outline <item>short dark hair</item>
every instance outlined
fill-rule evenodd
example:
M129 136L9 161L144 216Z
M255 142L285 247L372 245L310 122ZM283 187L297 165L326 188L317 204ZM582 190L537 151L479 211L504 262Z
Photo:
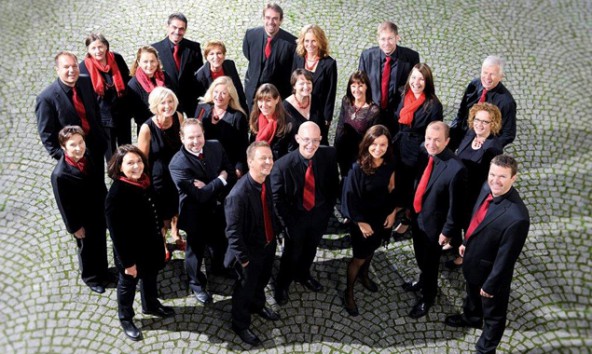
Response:
M115 151L113 155L108 164L108 168L107 172L109 177L114 180L116 180L122 175L121 168L124 156L129 153L133 153L141 157L142 161L144 165L144 174L148 166L148 162L146 157L140 149L134 145L130 144L126 144L118 147Z
M270 149L271 149L270 145L265 141L255 141L249 145L246 151L247 159L252 159L256 149L260 147L266 147Z
M77 134L82 136L83 139L85 139L85 134L83 130L80 126L72 125L67 125L59 131L58 136L58 141L61 147L65 147L67 141Z
M355 82L359 82L365 84L367 88L366 91L366 95L365 100L369 105L372 101L372 97L371 84L369 79L367 75L364 71L358 70L352 73L348 81L346 91L346 95L352 104L354 103L355 99L351 91L351 85Z
M168 16L167 24L170 25L173 20L176 19L181 21L185 23L186 27L188 23L188 21L186 17L183 13L179 12L175 12Z
M516 160L511 156L503 154L501 154L496 156L492 159L490 164L494 164L497 166L505 168L510 168L511 170L511 177L515 176L518 171L518 164Z
M269 9L270 9L280 14L280 20L283 20L284 12L283 14L283 9L276 3L267 3L262 12L262 16L265 16L265 12Z
M108 41L103 34L99 33L91 32L87 37L85 40L85 46L87 47L93 42L97 40L98 40L104 44L107 48L108 51L109 49L109 43Z
M367 130L359 146L359 152L358 163L365 174L370 175L374 173L377 169L373 162L373 158L369 152L369 148L376 139L383 135L387 138L388 144L388 148L384 155L384 160L387 161L392 157L392 151L391 136L387 127L379 124L371 127Z
M312 84L313 82L313 77L311 73L309 71L302 68L297 68L292 72L290 80L290 84L293 88L292 93L295 93L294 89L294 85L295 85L297 81L299 76L304 76L306 80L311 82Z

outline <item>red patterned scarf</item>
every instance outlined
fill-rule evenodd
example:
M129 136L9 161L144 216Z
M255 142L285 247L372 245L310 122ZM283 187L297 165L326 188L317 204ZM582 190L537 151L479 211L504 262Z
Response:
M124 95L125 85L120 71L115 60L114 54L107 50L106 55L107 61L106 65L103 65L88 53L86 56L84 62L89 72L95 92L100 96L104 96L105 90L105 81L100 72L107 73L111 71L115 88L118 96Z

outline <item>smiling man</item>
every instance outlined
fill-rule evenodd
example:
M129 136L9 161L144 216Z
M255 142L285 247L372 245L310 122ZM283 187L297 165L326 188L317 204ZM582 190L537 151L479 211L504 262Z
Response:
M249 111L252 110L254 96L257 89L261 84L270 83L276 86L282 98L288 97L291 93L290 79L293 57L296 47L296 37L280 28L283 21L283 11L279 4L267 4L263 11L263 18L264 26L248 29L243 40L243 54L249 62L247 71L245 75L245 94Z

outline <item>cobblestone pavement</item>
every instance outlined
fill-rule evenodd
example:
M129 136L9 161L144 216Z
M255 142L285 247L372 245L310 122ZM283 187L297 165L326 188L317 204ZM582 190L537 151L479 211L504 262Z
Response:
M591 269L591 234L592 106L588 90L592 83L592 3L588 1L462 1L442 0L412 1L339 1L283 1L286 29L294 33L305 23L317 23L326 30L339 68L339 96L343 95L347 78L356 67L361 50L374 44L376 23L386 18L399 24L403 45L416 49L435 72L437 92L445 107L445 119L450 122L468 81L479 73L481 60L489 54L499 54L508 61L505 83L518 102L518 138L508 150L522 165L517 187L529 207L533 225L515 272L507 328L499 350L504 353L590 352L592 346ZM190 19L187 37L202 42L216 38L223 39L243 76L246 65L240 46L246 28L259 25L263 1L137 1L5 0L0 3L2 30L0 76L1 147L0 172L0 353L141 352L196 352L219 353L248 350L230 329L230 281L213 278L214 305L198 305L188 289L179 253L161 274L160 289L164 304L174 306L177 316L164 320L138 314L135 318L146 338L137 344L125 339L117 319L114 287L101 296L90 292L79 279L74 242L65 230L50 190L49 176L54 164L40 144L35 125L34 97L55 78L52 61L56 51L65 49L84 54L83 40L90 31L101 30L111 42L111 49L121 52L130 64L137 47L164 38L164 22L169 13L182 10ZM340 295L345 287L345 265L351 255L347 233L334 221L320 248L313 269L325 286L325 292L312 294L299 285L293 285L289 305L279 308L270 296L269 302L283 316L279 322L268 323L255 316L253 326L264 340L264 346L251 352L368 352L455 353L472 351L480 330L451 330L442 323L445 316L460 310L462 303L462 273L443 270L440 278L441 294L427 318L412 320L406 316L416 298L400 289L403 280L418 275L410 239L402 239L377 252L372 271L381 288L376 294L356 289L361 315L353 320L341 307Z

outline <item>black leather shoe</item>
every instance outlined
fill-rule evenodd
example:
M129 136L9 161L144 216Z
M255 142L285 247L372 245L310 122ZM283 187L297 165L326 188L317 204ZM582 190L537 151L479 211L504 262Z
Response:
M453 327L467 327L479 329L482 329L482 322L476 323L472 323L466 320L463 315L459 314L448 316L447 316L444 322L447 325Z
M416 281L412 282L405 282L402 286L402 288L406 291L418 291L422 290L422 286L423 284L419 281Z
M253 346L257 346L261 344L261 341L249 328L241 330L236 328L233 326L232 328L235 333L240 337L242 341L248 344Z
M204 290L199 292L195 291L194 293L197 300L203 304L208 304L212 302L212 296L206 291Z
M432 305L432 303L424 301L423 299L419 299L415 305L413 307L409 314L410 317L416 319L424 316L427 315L427 314L429 310Z
M343 297L342 299L345 310L347 311L350 316L354 317L359 315L359 313L357 305L355 302L355 300L352 300L353 304L353 307L348 307L348 294L347 289L344 293Z
M379 289L377 284L369 278L365 278L367 279L360 279L361 284L368 290L371 292L378 292Z
M462 262L461 264L457 264L453 261L455 261L454 259L452 260L446 261L444 265L445 265L445 267L451 270L454 270L462 267Z
M323 290L323 286L315 279L311 277L310 277L305 280L301 282L305 287L314 292L319 292Z
M158 307L142 312L145 314L156 316L164 318L173 316L175 313L174 309L171 307L160 305Z
M288 291L285 289L276 289L274 296L274 298L277 304L282 306L288 303L289 299Z
M101 294L102 294L106 291L105 290L104 286L100 285L93 285L88 287L92 290L91 291Z
M121 325L126 336L132 340L134 341L138 341L142 339L142 334L141 332L135 325L131 320L121 320Z
M280 319L280 315L276 312L269 308L265 306L262 309L257 312L258 315L267 320L274 321L276 321Z

